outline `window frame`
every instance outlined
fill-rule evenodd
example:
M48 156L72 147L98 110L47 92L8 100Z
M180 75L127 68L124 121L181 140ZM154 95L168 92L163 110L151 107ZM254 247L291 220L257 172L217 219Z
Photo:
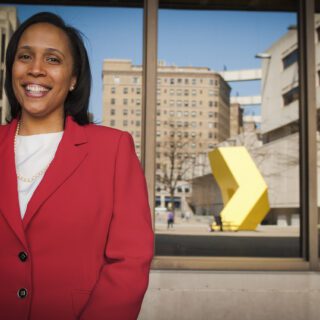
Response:
M43 0L34 4L41 4L125 7L138 7L143 8L143 66L141 110L141 163L145 173L149 192L149 201L152 212L154 212L155 194L155 175L156 143L155 139L156 127L157 52L158 26L158 8L175 9L237 10L257 11L293 11L298 13L299 75L300 101L300 184L301 213L302 222L301 226L302 252L302 258L283 258L207 257L177 257L155 256L152 266L153 269L231 270L267 270L320 271L318 249L319 245L318 240L319 235L318 226L317 193L317 161L316 138L316 116L315 67L314 18L315 10L320 13L320 2L313 0L294 0L282 2L271 0L262 0L254 2L247 0L217 2L212 0L206 1L184 1L180 0L164 1L152 0L136 1L115 1L63 0L49 1ZM8 1L8 4L20 3L31 4L28 0Z

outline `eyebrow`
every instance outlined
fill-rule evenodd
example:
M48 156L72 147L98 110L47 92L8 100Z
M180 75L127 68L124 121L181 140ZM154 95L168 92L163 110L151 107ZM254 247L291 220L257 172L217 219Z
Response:
M64 57L66 56L59 50L54 48L45 48L45 51L53 52L57 52L58 53ZM25 45L26 46L22 46L17 49L26 49L31 50L32 48L31 46Z

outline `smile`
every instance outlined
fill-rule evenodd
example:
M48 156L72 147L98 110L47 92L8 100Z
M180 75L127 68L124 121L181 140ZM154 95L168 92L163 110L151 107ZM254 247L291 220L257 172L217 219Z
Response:
M50 90L50 89L41 85L35 84L27 84L29 85L25 85L24 87L26 95L30 97L42 97L46 95Z

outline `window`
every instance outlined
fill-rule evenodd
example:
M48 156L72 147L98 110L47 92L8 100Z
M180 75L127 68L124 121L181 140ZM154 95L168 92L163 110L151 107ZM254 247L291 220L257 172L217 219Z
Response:
M187 89L185 90L184 91L184 95L187 96L189 95L189 90ZM186 78L186 80L187 80L187 79Z
M116 114L116 110L115 109L111 109L110 112L111 115L115 115Z
M174 78L172 78L170 79L170 83L172 86L175 82L174 83Z
M170 89L170 94L171 96L174 95L174 89Z
M114 94L116 93L116 88L114 87L111 88L111 93Z
M138 99L136 101L136 106L140 106L141 105L141 101L142 100Z
M284 106L286 106L299 99L299 87L296 87L287 92L288 93L283 94L283 100Z
M126 105L128 104L128 99L123 99L123 104Z
M192 89L192 96L196 96L196 89Z
M110 120L110 126L114 127L115 125L115 120L111 119L113 120Z
M141 125L141 121L140 120L136 120L135 126L136 125L138 127L142 126Z
M126 116L128 115L128 109L123 109L123 115Z
M181 96L182 94L182 90L181 89L177 89L177 96Z
M128 126L128 120L123 120L123 126L126 126L124 127Z
M142 88L138 87L136 89L136 94L140 95L141 93L141 89Z
M197 101L193 100L191 105L193 106L191 107L196 107L196 102Z
M129 88L125 87L123 89L123 94L128 94L128 89Z
M1 63L4 63L5 57L5 50L6 46L5 44L6 40L6 36L5 33L2 33L1 36ZM2 91L2 86L1 89Z
M111 100L111 105L115 105L116 101L113 97Z
M209 90L208 93L209 96L213 96L214 95L214 91L213 90Z
M181 107L182 105L182 101L181 100L177 100L177 107Z
M172 108L174 105L175 101L174 100L170 100L169 104Z
M213 79L209 79L209 85L214 85L214 80Z
M184 107L188 107L189 106L189 102L190 101L186 100L184 102Z
M213 101L209 101L208 104L209 107L213 107Z
M192 79L192 85L196 85L196 79Z
M132 82L133 80L133 84L138 84L139 82L139 78L137 77L133 77Z
M296 62L297 62L298 58L298 51L297 49L293 51L287 55L282 59L283 65L283 69L285 69L287 68Z

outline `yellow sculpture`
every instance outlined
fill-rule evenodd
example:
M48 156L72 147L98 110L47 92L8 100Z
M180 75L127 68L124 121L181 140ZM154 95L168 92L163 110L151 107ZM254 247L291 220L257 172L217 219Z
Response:
M222 221L224 230L230 230L234 231L243 230L255 230L257 226L266 216L270 209L267 190L267 186L263 178L245 147L220 147L208 153L213 175L219 185L223 199L224 207L220 214ZM214 223L212 226L213 230L218 229Z

